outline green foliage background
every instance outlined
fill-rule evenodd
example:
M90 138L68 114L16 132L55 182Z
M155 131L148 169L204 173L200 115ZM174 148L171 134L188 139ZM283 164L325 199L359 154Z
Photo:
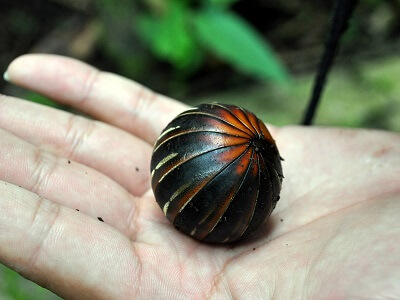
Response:
M105 24L114 23L114 25L126 19L122 16L135 12L132 22L125 25L130 36L136 36L142 41L145 48L149 49L156 59L169 63L180 76L191 74L203 66L206 55L214 55L237 70L263 80L287 82L289 78L288 72L266 39L248 22L229 7L238 0L205 0L201 1L187 0L152 1L142 1L147 4L145 9L140 9L129 1L122 1L116 6L112 0L100 0L98 8ZM109 53L117 60L121 60L121 65L128 75L135 76L135 70L142 71L137 67L133 67L131 63L125 64L132 59L132 52L124 50L125 46L120 44L120 37L112 32L106 30L106 43L112 48ZM126 55L126 60L122 57Z
M100 28L93 55L87 61L150 86L170 91L172 96L184 95L182 100L192 105L208 101L217 101L237 104L257 113L264 121L278 125L284 125L298 123L306 105L313 81L315 68L306 68L296 73L294 66L300 65L303 58L310 60L309 56L298 55L296 63L290 62L290 54L284 57L278 53L274 44L247 19L232 8L241 0L147 0L129 1L98 0L94 1L80 1L91 3L88 15L97 22ZM360 3L359 15L355 18L343 41L344 48L359 53L378 44L395 46L384 51L372 60L361 57L351 61L340 60L332 73L316 121L319 125L359 127L369 127L400 131L400 57L394 49L400 49L399 11L392 11L398 1L369 0ZM0 264L0 299L59 299L55 295L23 278L13 271ZM9 29L11 33L23 36L18 45L25 52L33 43L33 37L44 33L33 13L21 10L11 10L3 28ZM191 88L193 77L213 77L214 71L226 67L233 71L232 77L236 78L227 89L223 87L211 94L191 94L186 92ZM309 12L326 5L324 20L329 21L330 5L321 0L301 3L297 16L306 31L304 39L315 33L307 31L308 21L312 29L319 25L318 21L307 18ZM288 24L279 24L276 31L282 41L287 39L289 46L298 35L298 29ZM19 91L16 95L44 105L67 109L46 98L31 92ZM12 50L1 52L4 42L0 47L0 53L10 62ZM277 5L288 6L287 11L291 12L290 6L297 1L280 1ZM316 56L310 56L318 61L321 47ZM75 1L53 1L48 2L71 2ZM60 50L59 54L69 54Z

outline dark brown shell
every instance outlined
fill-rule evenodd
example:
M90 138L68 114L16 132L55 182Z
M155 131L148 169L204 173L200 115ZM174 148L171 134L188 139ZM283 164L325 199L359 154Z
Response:
M155 145L151 162L152 186L157 202L166 216L179 230L199 240L220 243L232 242L250 235L269 217L278 200L283 176L280 155L273 139L263 122L253 114L237 106L218 104L204 104L179 114L164 130Z

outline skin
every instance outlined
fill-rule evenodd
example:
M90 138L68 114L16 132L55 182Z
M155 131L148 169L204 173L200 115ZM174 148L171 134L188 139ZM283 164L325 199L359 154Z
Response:
M63 57L44 55L25 55L14 60L7 70L11 82L50 97L60 103L74 107L94 119L75 115L7 96L0 97L0 262L33 281L68 299L348 299L400 299L400 138L399 134L384 131L290 126L281 128L268 126L284 158L283 167L285 177L280 201L268 222L252 237L240 243L228 245L213 245L200 243L176 231L166 219L155 201L150 188L149 163L153 145L159 133L174 116L188 107L183 104L152 92L136 83L115 75L101 72L81 62Z

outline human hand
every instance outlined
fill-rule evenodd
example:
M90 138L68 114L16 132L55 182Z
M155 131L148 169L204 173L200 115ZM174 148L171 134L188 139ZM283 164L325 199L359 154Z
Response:
M400 177L400 136L390 132L308 127L269 127L284 158L283 169L285 177L280 201L268 222L250 238L237 244L215 245L201 243L176 231L163 214L151 193L149 164L153 145L159 133L173 117L186 108L183 104L156 94L131 81L109 73L103 73L72 59L47 55L28 55L16 59L9 67L8 74L12 82L45 95L88 114L98 121L6 96L0 97L0 262L65 298L152 299L240 298L253 299L320 299L400 297Z

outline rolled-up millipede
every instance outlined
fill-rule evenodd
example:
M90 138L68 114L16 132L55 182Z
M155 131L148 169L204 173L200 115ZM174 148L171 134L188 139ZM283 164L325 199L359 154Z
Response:
M268 219L278 200L283 177L280 156L274 140L263 122L252 113L238 106L213 103L214 104L203 104L180 114L163 130L155 145L151 162L152 186L157 202L166 216L178 230L199 240L218 243L232 242L249 236Z

